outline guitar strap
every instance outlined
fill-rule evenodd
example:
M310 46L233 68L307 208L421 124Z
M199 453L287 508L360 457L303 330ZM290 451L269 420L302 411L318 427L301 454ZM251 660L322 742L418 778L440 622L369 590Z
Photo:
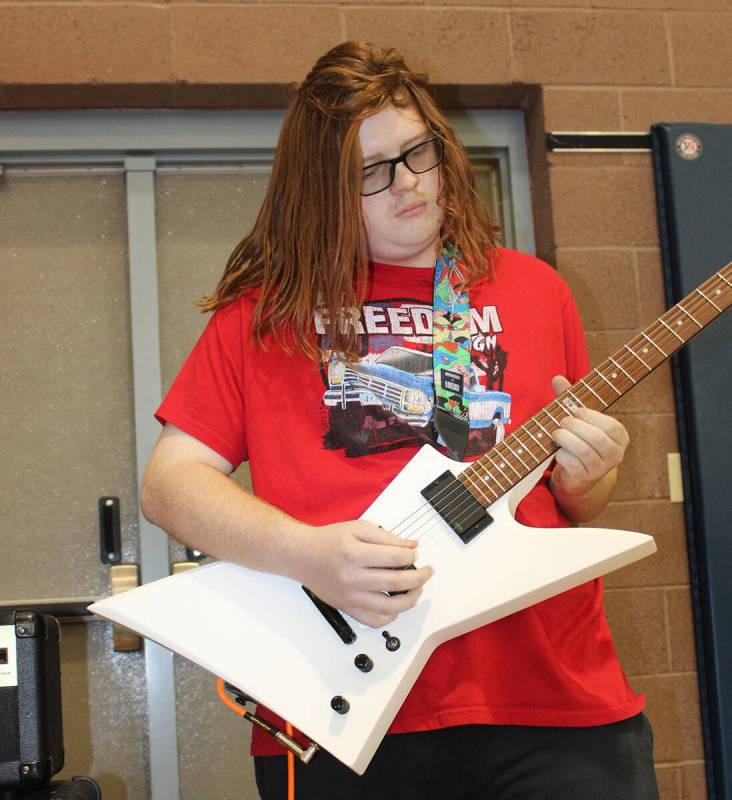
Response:
M435 402L433 421L438 433L446 445L451 459L462 460L467 447L469 427L469 401L471 340L470 335L470 310L468 290L462 284L463 276L459 254L451 243L443 247L436 260L434 286L433 313L433 363Z

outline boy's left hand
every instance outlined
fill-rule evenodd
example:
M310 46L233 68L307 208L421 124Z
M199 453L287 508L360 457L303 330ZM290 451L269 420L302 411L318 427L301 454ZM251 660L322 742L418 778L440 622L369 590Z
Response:
M563 495L572 496L583 496L592 491L593 487L622 462L629 440L629 435L625 427L617 420L598 411L578 406L571 416L565 416L560 421L560 426L551 436L559 449L556 454L556 465L551 479L555 490ZM565 376L556 375L552 380L553 391L557 397L571 385Z

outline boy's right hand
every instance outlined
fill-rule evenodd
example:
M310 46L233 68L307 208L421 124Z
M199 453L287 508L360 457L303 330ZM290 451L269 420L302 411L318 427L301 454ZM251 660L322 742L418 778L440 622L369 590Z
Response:
M433 574L433 569L427 566L416 569L399 569L414 564L417 552L415 540L403 539L366 520L356 520L317 527L306 525L306 544L298 579L319 598L328 604L346 613L361 623L375 628L387 626L402 612L414 606L419 598L424 584ZM386 593L400 593L391 596Z

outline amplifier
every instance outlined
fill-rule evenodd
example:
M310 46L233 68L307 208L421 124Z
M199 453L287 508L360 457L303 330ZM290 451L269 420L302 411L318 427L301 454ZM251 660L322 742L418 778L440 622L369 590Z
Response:
M63 748L59 648L59 623L54 617L31 610L0 610L0 789L12 789L44 785L63 767Z

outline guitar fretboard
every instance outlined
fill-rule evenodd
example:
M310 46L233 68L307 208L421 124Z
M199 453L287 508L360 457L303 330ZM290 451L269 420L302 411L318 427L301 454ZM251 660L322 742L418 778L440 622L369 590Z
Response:
M732 304L732 261L679 302L583 378L570 387L501 442L496 445L461 473L459 479L483 506L491 505L557 450L551 435L560 425L561 420L581 406L603 412L665 361Z

